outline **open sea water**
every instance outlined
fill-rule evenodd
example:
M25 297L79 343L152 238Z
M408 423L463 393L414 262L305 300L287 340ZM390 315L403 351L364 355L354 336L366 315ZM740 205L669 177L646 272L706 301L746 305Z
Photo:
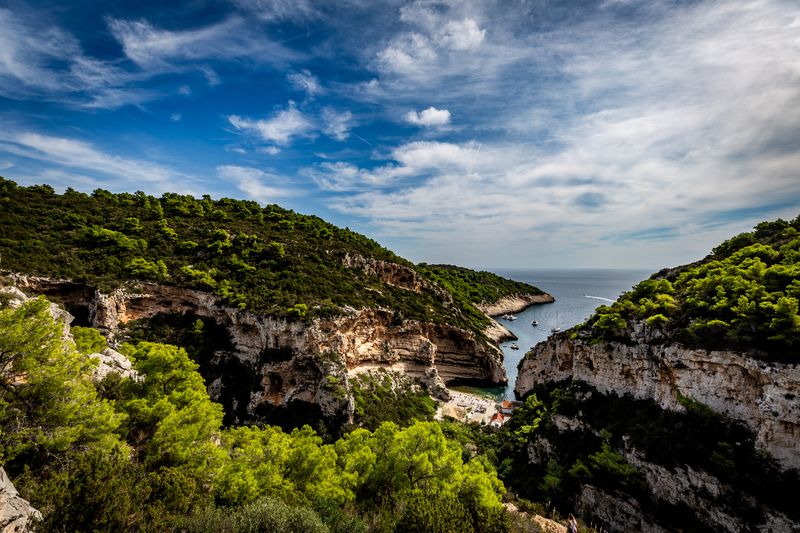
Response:
M492 395L498 398L514 399L514 386L517 376L517 366L524 355L534 345L545 340L551 333L551 328L558 327L565 330L586 320L598 306L611 303L639 282L649 277L651 271L622 269L539 269L535 270L495 270L497 274L507 278L531 284L554 296L557 300L552 303L535 305L516 315L518 320L510 321L497 317L498 321L518 337L518 341L508 341L501 344L504 355L504 362L509 382L508 387L488 388L455 387L460 390ZM510 349L512 342L519 344L519 350ZM535 318L540 323L536 328L530 324Z

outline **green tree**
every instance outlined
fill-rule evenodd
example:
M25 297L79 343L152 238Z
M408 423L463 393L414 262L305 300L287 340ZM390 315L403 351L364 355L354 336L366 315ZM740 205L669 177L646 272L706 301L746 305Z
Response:
M0 309L0 419L2 423L0 434L0 452L4 461L12 463L12 470L22 464L34 466L51 454L63 453L83 446L112 447L119 441L114 433L124 418L116 413L109 402L99 399L90 378L93 364L87 357L76 350L73 343L66 340L64 323L51 315L49 303L43 297L26 302L16 309Z

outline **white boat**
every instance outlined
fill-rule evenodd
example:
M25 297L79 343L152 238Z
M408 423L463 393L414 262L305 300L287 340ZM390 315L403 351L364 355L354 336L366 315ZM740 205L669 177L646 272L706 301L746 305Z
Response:
M558 319L558 313L556 313L556 324L555 326L551 328L551 333L557 333L561 331L561 329L558 325L559 320Z
M512 343L510 347L511 349L518 350L519 348L519 347L516 343Z
M514 315L508 315L508 320L513 321L517 319L518 318Z

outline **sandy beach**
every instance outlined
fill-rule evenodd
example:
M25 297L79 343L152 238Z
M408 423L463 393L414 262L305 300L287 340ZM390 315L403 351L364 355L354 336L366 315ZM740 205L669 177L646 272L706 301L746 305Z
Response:
M435 415L435 419L441 419L445 416L449 416L462 421L489 425L492 416L497 412L496 407L497 403L495 400L481 396L450 390L453 399L446 402L441 402Z

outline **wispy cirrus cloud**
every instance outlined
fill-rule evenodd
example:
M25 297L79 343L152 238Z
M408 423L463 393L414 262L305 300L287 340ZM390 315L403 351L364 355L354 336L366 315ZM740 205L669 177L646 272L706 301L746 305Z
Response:
M57 172L63 177L68 173L82 176L98 185L118 190L128 190L131 183L137 183L148 188L150 192L178 191L183 192L196 192L193 179L167 166L140 159L124 157L100 149L91 143L79 139L46 135L34 132L4 132L0 137L0 151L19 157L40 162L46 165L43 176ZM86 173L93 177L86 177Z
M12 98L44 98L78 107L95 108L113 108L130 104L138 104L156 97L158 93L152 89L130 88L143 78L138 74L128 72L111 62L96 59L85 54L77 40L69 33L55 26L44 25L30 19L22 18L9 10L0 8L0 94Z
M202 61L210 59L240 59L258 63L282 64L302 58L302 54L292 51L265 35L258 27L251 25L244 19L234 16L214 24L194 29L168 30L156 27L146 20L122 20L109 17L107 23L110 31L122 46L125 54L129 59L144 69L170 69L189 61Z
M312 74L309 70L305 69L299 72L294 72L287 75L287 78L290 83L295 89L305 92L310 98L321 93L323 89L318 78Z

